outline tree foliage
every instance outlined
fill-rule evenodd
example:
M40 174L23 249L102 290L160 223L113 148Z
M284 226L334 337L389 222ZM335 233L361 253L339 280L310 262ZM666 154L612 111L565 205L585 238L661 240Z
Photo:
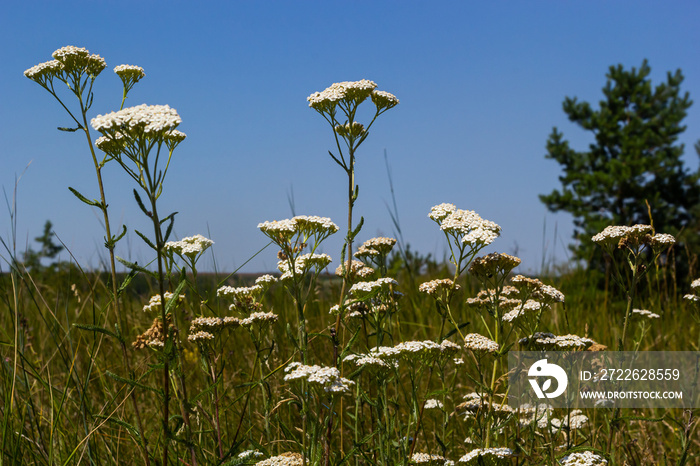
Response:
M550 211L568 211L574 218L576 244L571 246L577 259L598 262L590 237L608 225L631 225L639 223L650 224L650 214L656 231L676 235L696 223L693 212L700 201L699 172L691 172L681 160L685 146L677 142L679 135L687 128L681 124L692 102L687 92L681 96L680 86L683 80L682 71L668 72L666 81L653 87L649 75L651 70L646 59L639 69L626 70L620 65L610 67L599 108L594 110L589 103L566 97L562 107L570 120L593 135L594 139L587 151L575 151L555 126L548 140L546 157L557 161L562 166L561 189L539 197Z

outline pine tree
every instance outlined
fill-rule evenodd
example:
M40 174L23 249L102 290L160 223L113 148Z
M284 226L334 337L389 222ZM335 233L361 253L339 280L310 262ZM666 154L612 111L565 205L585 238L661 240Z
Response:
M687 128L681 124L692 102L687 92L681 96L680 88L683 78L681 71L667 74L667 81L653 88L649 76L651 70L645 59L639 69L626 70L620 65L610 66L599 109L594 110L589 103L566 97L562 107L570 120L593 135L595 140L586 151L577 151L571 148L561 132L555 127L548 139L546 157L561 163L564 174L559 177L563 188L539 197L550 211L565 211L571 213L574 218L576 244L571 246L576 259L587 261L591 265L600 265L600 255L589 238L609 225L649 224L651 215L656 232L676 234L697 223L693 216L700 201L699 172L692 172L683 164L684 145L677 143L678 136Z

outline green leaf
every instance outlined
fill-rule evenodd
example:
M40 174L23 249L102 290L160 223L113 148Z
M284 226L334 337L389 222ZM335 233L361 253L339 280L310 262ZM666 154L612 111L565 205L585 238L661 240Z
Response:
M129 285L133 279L138 273L138 270L132 268L122 282L117 291L117 295L120 296L126 289Z
M141 198L136 189L133 189L133 193L137 203L139 207L146 216L151 217L152 213L146 209L146 208Z
M88 205L97 207L102 208L102 203L96 200L89 200L84 196L72 187L68 187L69 190L80 200L84 203Z
M116 256L117 261L124 265L131 270L135 270L142 273L149 275L149 276L157 279L158 277L157 273L144 268L135 263L130 262L118 256Z
M360 221L350 235L350 239L353 240L359 233L361 229L364 224L364 217L362 217L361 216Z
M79 329L88 331L92 331L92 332L105 334L114 338L121 342L125 341L117 334L105 328L93 325L86 324L82 324L74 323L72 326Z
M74 128L62 127L58 127L56 128L60 131L69 132L75 132L82 128L78 127Z
M166 232L164 236L164 241L166 241L167 242L172 232L174 225L174 219L175 215L179 212L175 212L170 215L163 220L164 221L169 218L170 222L166 230Z
M163 392L159 389L153 388L136 381L122 377L109 371L105 371L106 375L113 379L126 384L133 387L137 387L158 394L161 398L164 398Z
M466 322L458 325L458 328L452 329L444 338L444 339L448 339L457 332L458 329L460 330L470 324L470 322Z
M158 251L156 247L144 234L137 230L134 230L137 235L151 248L155 251L157 252Z

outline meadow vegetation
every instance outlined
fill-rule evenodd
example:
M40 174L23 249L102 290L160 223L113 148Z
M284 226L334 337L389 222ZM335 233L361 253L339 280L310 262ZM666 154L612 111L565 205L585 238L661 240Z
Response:
M308 97L309 106L326 120L332 133L330 157L347 177L347 218L344 231L330 218L306 215L277 220L260 219L259 229L271 242L263 254L278 255L278 272L257 276L197 271L198 262L214 241L198 234L176 240L171 237L176 215L159 203L168 170L177 170L176 147L186 140L177 111L167 106L145 105L123 109L129 90L146 75L139 66L121 65L114 69L123 83L122 109L89 119L93 82L106 67L104 59L79 47L64 47L53 53L54 60L29 68L24 74L49 92L69 114L76 126L65 130L86 136L88 158L95 165L97 198L72 190L78 200L100 211L104 220L108 270L85 270L75 263L46 264L54 250L48 232L38 238L42 248L27 261L15 250L13 238L4 239L6 268L0 276L1 403L2 464L295 465L594 465L699 464L698 409L554 409L546 405L515 408L508 406L508 353L515 350L626 351L700 351L700 284L693 275L677 277L668 257L677 239L648 225L610 225L591 239L608 257L608 273L576 267L546 270L537 278L512 272L522 260L506 253L483 253L486 247L497 244L502 227L452 203L439 204L424 214L444 234L448 260L436 263L393 238L379 237L356 245L364 221L354 205L360 193L355 174L356 153L379 117L400 103L370 80L337 83ZM113 252L129 226L112 226L101 171L122 169L132 178L134 199L153 226L150 232L136 232L153 253L149 268L120 259ZM344 234L345 243L337 258L317 252L320 245L332 234ZM369 121L360 122L358 107L371 108ZM119 261L131 272L118 272Z

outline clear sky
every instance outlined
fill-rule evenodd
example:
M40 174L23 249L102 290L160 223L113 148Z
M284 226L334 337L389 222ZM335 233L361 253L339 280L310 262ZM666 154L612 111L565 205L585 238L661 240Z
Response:
M686 78L681 88L697 99L700 94L700 3L693 1L660 2L644 1L351 1L239 1L5 2L0 20L2 104L0 108L0 183L11 198L16 176L21 175L17 201L18 248L22 250L50 219L58 236L83 265L96 266L104 255L100 217L69 194L68 185L93 198L99 195L84 136L56 131L71 121L48 93L22 75L25 69L51 59L51 52L67 44L83 47L106 58L108 68L96 79L93 115L119 109L122 86L112 67L123 63L143 66L147 75L133 90L126 105L167 104L179 110L188 138L176 151L160 202L162 212L178 211L175 231L178 238L200 233L216 241L212 251L220 269L233 271L267 243L255 226L262 221L292 217L290 198L297 214L328 216L345 230L346 206L344 172L326 155L334 141L328 124L305 102L308 95L337 81L371 79L402 102L379 118L358 155L356 176L361 191L355 210L367 220L359 239L394 234L387 208L391 198L383 152L388 152L403 236L413 249L444 257L444 238L427 215L431 206L448 201L502 225L503 233L490 249L523 257L522 271L538 271L543 259L565 261L572 229L570 216L548 213L537 197L558 187L559 164L544 158L546 139L556 125L579 151L585 149L591 137L566 119L561 106L566 95L598 104L609 65L637 67L648 58L654 84L664 80L667 72L681 68ZM149 230L131 195L132 183L115 164L106 166L105 183L113 223L126 223L131 233L117 248L118 255L143 262L150 256L132 229ZM700 104L695 104L685 120L686 163L694 170L698 164L693 145L700 137ZM275 251L270 247L242 269L251 272L271 271L276 263ZM324 250L338 263L342 232L329 239ZM0 213L0 236L10 238L10 214ZM210 254L202 263L208 269L213 262Z

